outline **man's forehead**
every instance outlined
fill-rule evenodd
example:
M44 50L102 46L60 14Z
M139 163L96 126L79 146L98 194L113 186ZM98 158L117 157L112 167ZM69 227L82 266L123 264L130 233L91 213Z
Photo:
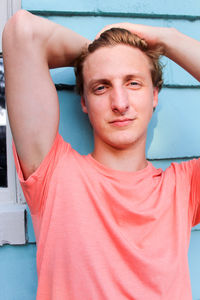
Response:
M128 52L136 53L140 53L146 57L146 54L142 50L137 47L129 45L130 44L126 44L118 43L120 44L104 46L98 48L87 56L86 61L91 57L94 56L100 56L102 52L103 54L103 56L111 55L114 53L122 54Z
M118 76L129 76L127 75L135 76L139 75L141 76L149 70L150 73L150 63L148 58L140 49L132 47L128 45L120 45L122 44L112 47L103 47L90 54L87 58L84 63L83 70L83 75L84 79L91 80L96 80L107 79L107 77Z

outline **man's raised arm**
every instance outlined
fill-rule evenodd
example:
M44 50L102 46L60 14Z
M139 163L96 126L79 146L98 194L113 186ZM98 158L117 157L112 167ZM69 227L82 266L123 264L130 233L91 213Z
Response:
M128 23L118 23L116 24L106 25L97 36L98 36L104 31L113 27L117 27L124 28L146 40L152 49L158 45L163 47L164 53L167 57L174 61L187 71L199 81L200 81L200 42L190 37L183 34L174 28L160 27L156 27L136 24Z
M34 172L50 149L58 129L59 119L59 107L57 93L49 73L49 68L54 68L64 66L72 66L74 61L79 54L83 46L89 42L87 39L66 28L42 18L33 15L25 11L21 10L14 15L8 22L5 27L3 34L3 54L5 67L6 97L7 106L11 129L18 154L25 178Z
M164 47L165 53L166 56L178 64L187 71L199 81L200 81L200 42L190 37L183 34L177 30L173 28L166 28L163 30L159 30L160 33L158 42Z

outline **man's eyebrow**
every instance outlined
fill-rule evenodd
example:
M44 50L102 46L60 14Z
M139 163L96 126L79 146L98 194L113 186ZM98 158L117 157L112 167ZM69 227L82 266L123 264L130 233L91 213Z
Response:
M144 75L143 74L138 72L138 73L129 74L124 77L125 80L129 80L137 78L144 78Z
M100 78L98 79L94 79L90 80L88 84L88 87L90 90L92 86L98 84L109 84L112 82L108 79L104 78ZM143 74L139 72L135 72L137 73L128 74L123 77L123 81L127 81L133 79L139 78L144 79L144 74Z
M107 79L101 78L103 79L99 78L101 79L91 79L93 80L89 81L88 86L89 90L93 85L100 84L108 84L111 82Z

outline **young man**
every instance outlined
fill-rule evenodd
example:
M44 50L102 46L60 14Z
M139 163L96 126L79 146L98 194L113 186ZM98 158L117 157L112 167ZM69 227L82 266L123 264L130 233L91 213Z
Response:
M105 33L82 55L77 64L78 81L83 111L88 114L93 127L95 144L93 153L82 157L64 141L58 133L59 111L57 95L48 71L49 67L72 66L84 47L90 41L69 30L21 10L6 25L3 36L3 49L5 65L7 106L14 142L14 153L17 169L22 187L31 211L37 242L38 300L123 299L191 299L191 294L187 256L191 227L200 221L198 180L200 169L198 160L180 164L174 164L164 172L153 167L145 158L145 147L147 127L153 111L158 102L158 92L162 83L160 75L155 79L155 74L160 74L159 65L153 58L158 52L154 50L160 45L166 55L200 80L200 43L180 33L174 29L151 27L126 23L104 28L109 29L113 27L128 29L132 34L124 30L114 29ZM149 46L139 38L133 34L145 39Z

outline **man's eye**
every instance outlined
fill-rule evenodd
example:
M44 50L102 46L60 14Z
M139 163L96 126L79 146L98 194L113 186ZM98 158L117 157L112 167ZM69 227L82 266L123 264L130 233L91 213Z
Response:
M135 81L131 81L130 80L129 85L132 89L139 89L141 86L140 82Z
M96 89L97 91L101 91L106 87L102 85L103 86L98 86Z
M134 81L130 82L130 84L134 86L139 85L139 83Z
M102 85L95 87L94 90L95 93L100 93L104 92L106 88L105 85Z

